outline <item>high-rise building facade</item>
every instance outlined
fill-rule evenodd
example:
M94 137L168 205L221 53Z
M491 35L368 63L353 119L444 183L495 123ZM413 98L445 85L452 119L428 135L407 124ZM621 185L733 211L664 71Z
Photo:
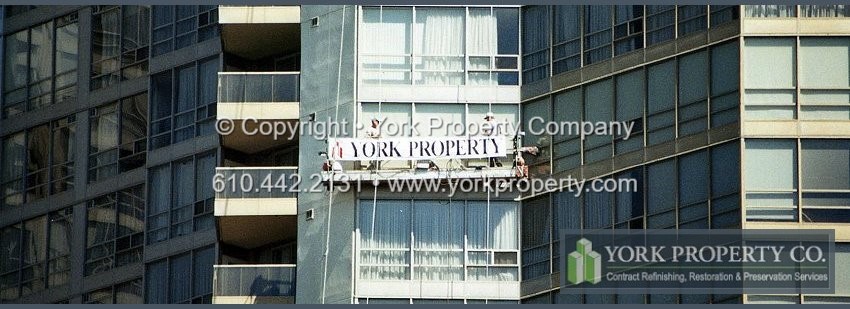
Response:
M850 228L850 5L643 6L201 6L5 6L2 15L3 84L0 132L0 302L133 303L846 303L850 297ZM836 230L836 295L561 294L560 230L669 229L827 228ZM631 137L502 133L508 154L498 165L487 158L414 160L344 161L337 170L327 160L334 138L370 138L372 118L382 121L381 138L458 138L476 135L473 129L491 115L496 121L527 128L536 119L555 122L627 122L635 125ZM516 178L515 155L521 146L538 148L537 156L524 156L532 178L636 179L639 190L624 192L550 192L498 194L484 187L454 194L393 188L400 180L451 181Z
M848 5L642 6L523 6L523 48L522 119L526 121L538 116L551 121L634 121L636 128L628 140L620 136L526 136L524 143L547 150L532 163L532 171L541 176L592 178L638 179L639 192L591 193L576 197L569 191L522 197L522 297L524 303L847 303L848 213L843 190L850 188L844 175L850 161L847 152L847 114L850 42ZM657 294L577 295L560 293L560 273L566 257L560 257L559 229L658 229L686 229L834 229L836 233L836 295L665 295Z
M2 147L2 199L0 203L0 233L3 246L0 271L0 302L87 303L152 303L211 302L213 266L218 256L217 236L213 214L213 194L209 184L220 159L220 139L215 130L217 74L222 68L222 52L216 6L6 6L3 21L3 94L0 132Z

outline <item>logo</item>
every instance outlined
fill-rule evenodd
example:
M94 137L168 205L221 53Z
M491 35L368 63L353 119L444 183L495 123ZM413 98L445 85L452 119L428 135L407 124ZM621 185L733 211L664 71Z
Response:
M601 282L601 257L599 253L593 251L592 242L584 238L582 238L576 242L576 250L568 255L567 264L568 273L567 278L571 283L576 285L585 282L595 284Z

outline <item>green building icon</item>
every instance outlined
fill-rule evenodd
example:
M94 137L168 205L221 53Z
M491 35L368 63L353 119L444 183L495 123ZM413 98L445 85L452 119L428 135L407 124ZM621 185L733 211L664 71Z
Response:
M584 238L576 241L576 250L569 254L567 260L567 278L569 282L576 285L585 282L595 284L601 281L601 258L600 254L592 250L592 242Z

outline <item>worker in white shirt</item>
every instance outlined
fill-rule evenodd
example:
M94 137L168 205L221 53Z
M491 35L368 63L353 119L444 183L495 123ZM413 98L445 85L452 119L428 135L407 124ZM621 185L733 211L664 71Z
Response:
M366 136L373 139L377 139L381 138L380 126L380 122L378 118L372 115L371 120L371 125L366 131ZM380 162L377 160L371 160L368 165L367 170L376 170L380 169Z
M498 129L498 125L494 121L495 117L492 112L487 112L484 118L486 122L482 126L482 133L486 136L491 137L495 137L499 135ZM488 167L502 167L502 163L500 161L497 157L488 157Z

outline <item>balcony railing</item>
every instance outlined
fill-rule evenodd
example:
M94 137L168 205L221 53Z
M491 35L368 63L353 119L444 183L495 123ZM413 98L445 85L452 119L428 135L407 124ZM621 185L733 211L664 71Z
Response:
M213 180L213 186L216 192L216 199L260 198L293 198L297 197L298 185L300 181L297 167L217 167L215 176Z
M263 296L294 297L296 289L296 265L286 264L278 264L276 265L214 265L214 285L213 296Z
M218 103L246 103L299 102L300 96L300 72L220 72L218 75Z

